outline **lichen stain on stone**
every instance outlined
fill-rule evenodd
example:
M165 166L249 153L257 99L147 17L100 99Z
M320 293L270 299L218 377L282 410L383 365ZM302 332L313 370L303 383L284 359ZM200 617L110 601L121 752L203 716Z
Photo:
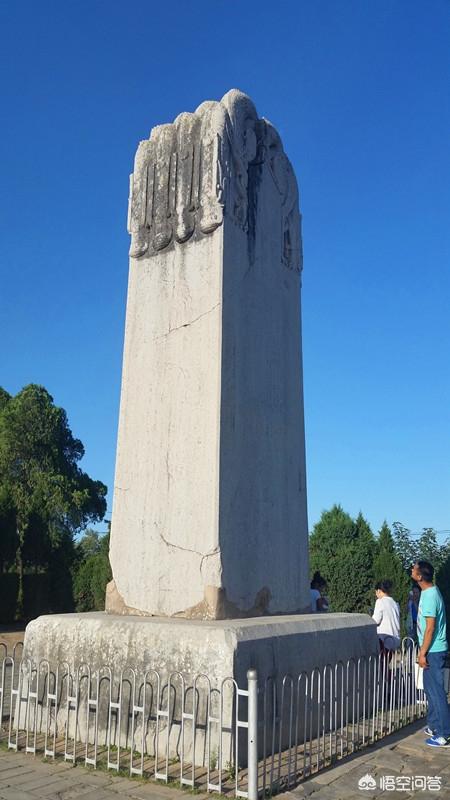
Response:
M154 615L128 606L119 592L113 578L106 586L105 607L106 613L111 614L123 615L144 616L152 616Z
M220 620L263 616L269 614L268 609L271 597L271 593L269 587L263 587L257 592L253 606L248 609L242 609L228 599L225 588L212 586L206 586L204 592L204 597L202 601L194 606L173 615L175 617L191 619Z
M199 603L183 611L171 615L176 618L212 620L240 619L242 618L263 616L269 614L268 608L271 598L271 593L269 588L265 586L257 592L253 606L248 609L242 609L228 599L224 588L206 585L203 600ZM155 616L153 614L128 606L119 592L113 579L106 586L105 611L109 614L140 616Z

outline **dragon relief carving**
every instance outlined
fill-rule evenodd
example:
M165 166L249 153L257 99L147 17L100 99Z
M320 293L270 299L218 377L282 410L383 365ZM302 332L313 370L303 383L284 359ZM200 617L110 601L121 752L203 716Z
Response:
M249 181L249 166L267 164L280 195L282 226L282 262L290 269L301 270L301 246L297 183L292 167L284 152L279 134L269 122L259 118L250 97L237 90L231 90L219 101L203 102L194 113L181 113L173 123L158 126L153 129L149 139L140 142L135 159L134 172L130 177L128 230L132 237L130 255L136 258L161 251L175 241L184 243L196 232L207 235L221 225L226 213L243 231L248 231Z

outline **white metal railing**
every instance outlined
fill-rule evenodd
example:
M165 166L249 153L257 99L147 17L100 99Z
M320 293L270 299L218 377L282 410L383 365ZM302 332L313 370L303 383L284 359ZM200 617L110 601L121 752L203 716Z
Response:
M279 681L270 676L260 688L261 695L259 725L262 744L260 752L259 787L263 794L290 788L303 779L327 767L425 715L426 705L423 689L418 687L416 667L417 649L413 640L405 639L400 650L393 653L390 660L381 654L375 654L332 664L293 676L285 675Z
M35 663L23 658L18 644L10 656L0 642L0 735L7 740L9 748L56 759L57 755L74 764L82 762L94 768L103 763L108 769L168 782L176 781L185 786L257 800L259 794L269 794L289 787L426 714L424 691L418 687L416 668L416 644L407 638L389 660L381 654L352 658L296 675L272 676L260 683L256 670L248 670L246 685L241 688L231 676L215 687L205 673L188 678L177 671L168 675L150 667L145 673L129 667L116 674L110 664L93 671L87 663L74 668L67 663L51 664L45 660Z

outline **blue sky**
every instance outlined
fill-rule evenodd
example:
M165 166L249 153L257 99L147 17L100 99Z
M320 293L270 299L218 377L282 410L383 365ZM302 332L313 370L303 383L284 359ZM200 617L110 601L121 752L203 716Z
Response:
M153 126L237 87L251 94L260 115L269 118L279 130L300 184L304 245L303 306L305 404L310 527L336 501L355 516L360 509L376 531L383 520L400 520L415 531L428 524L439 530L450 529L449 447L450 373L450 223L450 3L446 0L296 0L277 3L229 0L158 3L109 0L0 1L0 73L3 120L0 130L0 286L0 384L13 394L29 382L43 383L68 414L72 430L86 444L85 469L112 489L118 412L129 246L126 224L128 181L136 146Z

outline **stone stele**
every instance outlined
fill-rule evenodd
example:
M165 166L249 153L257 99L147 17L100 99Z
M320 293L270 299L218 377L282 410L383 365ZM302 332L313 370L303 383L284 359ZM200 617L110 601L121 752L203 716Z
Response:
M119 677L129 666L141 672L156 668L166 682L169 675L193 676L205 673L216 687L232 676L243 689L248 668L257 668L260 688L266 681L352 659L378 650L375 623L363 614L296 614L309 608L309 590L300 328L300 225L296 180L274 127L258 116L249 97L234 89L219 102L203 103L194 114L181 114L173 124L156 127L138 149L131 185L129 224L132 238L121 405L110 554L114 578L107 591L108 612L43 616L27 625L23 659L35 665L88 665L93 675L105 665ZM195 762L203 765L209 751L199 733ZM174 724L168 748L170 757L178 754L179 728ZM216 731L208 744L225 758L226 748ZM230 719L233 699L223 706ZM38 730L47 730L44 715ZM283 747L292 733L285 729Z
M302 260L297 181L276 129L267 120L259 118L250 97L233 89L218 102L203 102L194 113L181 113L173 123L157 126L138 148L131 182L129 207L130 265L110 555L114 581L108 586L106 608L111 613L218 619L301 612L309 608L308 552L301 349L300 282Z

